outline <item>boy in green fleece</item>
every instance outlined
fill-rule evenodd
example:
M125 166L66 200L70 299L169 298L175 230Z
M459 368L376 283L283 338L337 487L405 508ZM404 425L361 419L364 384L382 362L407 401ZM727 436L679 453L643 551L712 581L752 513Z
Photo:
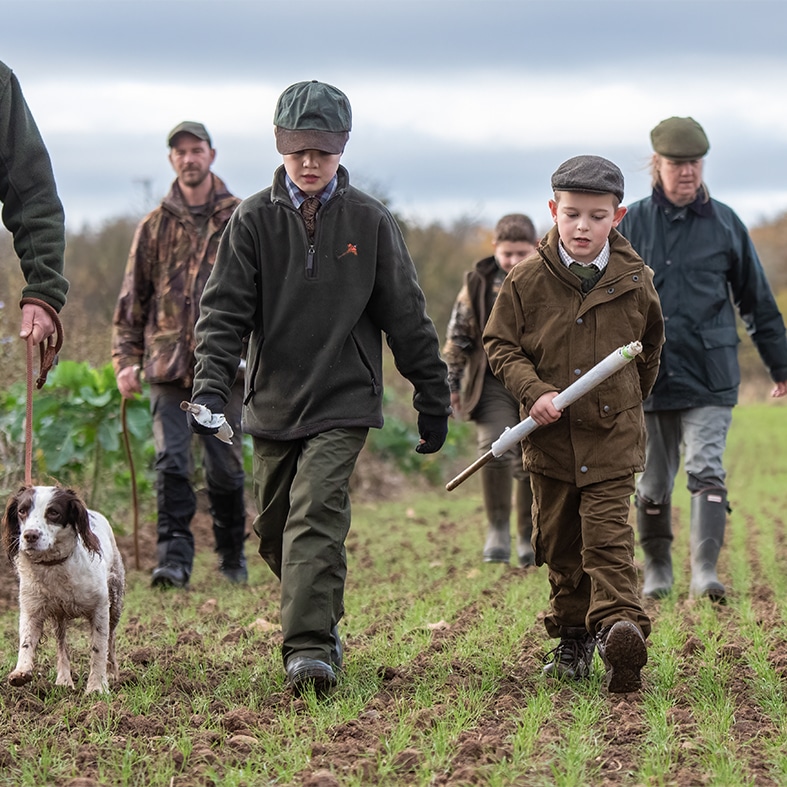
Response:
M243 430L253 436L255 490L258 513L254 525L262 557L281 582L282 655L290 686L297 695L312 686L321 695L333 687L342 664L342 644L336 627L343 615L346 568L345 540L350 526L349 480L369 429L382 427L382 336L387 339L399 371L412 383L420 437L418 453L437 452L446 440L450 401L446 369L413 264L394 218L381 203L350 185L348 172L339 163L352 126L348 97L331 85L313 81L293 84L279 98L274 117L276 145L284 160L270 187L244 200L234 214L220 244L216 262L203 294L196 332L196 368L193 400L219 414L227 403L245 338L249 337ZM206 432L188 415L193 432Z

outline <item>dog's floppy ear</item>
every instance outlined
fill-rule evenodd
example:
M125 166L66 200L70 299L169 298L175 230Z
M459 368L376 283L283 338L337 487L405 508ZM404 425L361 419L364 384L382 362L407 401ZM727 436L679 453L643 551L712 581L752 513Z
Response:
M100 542L90 527L88 510L75 490L69 488L63 490L67 505L67 521L74 524L77 534L81 539L87 551L91 553L101 553Z
M2 537L3 547L10 560L18 555L20 531L18 511L21 498L23 494L29 487L22 486L9 500L2 521Z

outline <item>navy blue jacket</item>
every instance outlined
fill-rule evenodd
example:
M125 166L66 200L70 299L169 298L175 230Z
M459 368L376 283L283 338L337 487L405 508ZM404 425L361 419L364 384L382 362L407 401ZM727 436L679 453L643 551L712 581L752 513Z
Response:
M748 232L738 216L727 205L711 199L702 204L677 208L656 193L631 205L618 228L654 272L654 282L660 298L665 321L666 342L662 350L659 374L651 394L645 403L646 411L671 410L711 405L732 406L737 403L740 375L737 354L736 308L774 382L787 380L787 337L783 320Z

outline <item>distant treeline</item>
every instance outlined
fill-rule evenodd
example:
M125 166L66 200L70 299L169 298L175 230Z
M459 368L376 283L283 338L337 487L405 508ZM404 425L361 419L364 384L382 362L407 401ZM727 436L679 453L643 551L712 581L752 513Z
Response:
M62 357L99 367L110 360L111 321L131 242L138 218L126 216L106 221L96 228L88 227L67 234L66 273L71 285L67 304L61 316L66 339ZM442 340L453 303L466 271L477 260L492 253L491 241L493 228L471 219L460 219L450 224L434 223L423 225L398 217L409 249L418 269L420 281L426 295L429 313ZM24 355L20 343L10 341L16 336L19 321L18 298L23 282L9 234L0 227L0 300L4 304L0 311L0 356L4 363L4 379L12 383L24 369ZM784 314L787 310L787 213L773 221L752 228L752 237ZM761 364L751 342L745 337L741 346L741 360L746 374L762 380Z

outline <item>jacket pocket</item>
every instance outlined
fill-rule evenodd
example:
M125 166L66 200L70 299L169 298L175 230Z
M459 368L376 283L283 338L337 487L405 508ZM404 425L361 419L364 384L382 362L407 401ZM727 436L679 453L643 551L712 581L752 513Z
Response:
M598 387L598 396L599 417L608 418L629 409L642 405L642 393L639 381L639 377L636 367L636 361L632 361L617 373L601 383Z
M704 351L704 359L697 359L699 364L704 364L706 385L710 391L721 391L737 387L740 382L740 373L737 355L737 346L740 340L734 326L720 326L720 327L701 329L699 333Z
M147 333L145 339L145 347L144 370L147 381L155 383L164 382L173 382L190 377L193 370L193 353L180 328L172 330L160 330L155 334L151 332Z
M379 381L376 377L373 364L367 354L362 344L356 336L354 331L350 334L359 358L363 367L368 374L372 393L375 397L380 395L380 385Z
M254 395L256 390L255 383L260 370L263 341L259 340L256 344L250 341L245 349L247 356L250 350L254 350L250 369L247 361L246 382L246 391L243 404L248 405Z

